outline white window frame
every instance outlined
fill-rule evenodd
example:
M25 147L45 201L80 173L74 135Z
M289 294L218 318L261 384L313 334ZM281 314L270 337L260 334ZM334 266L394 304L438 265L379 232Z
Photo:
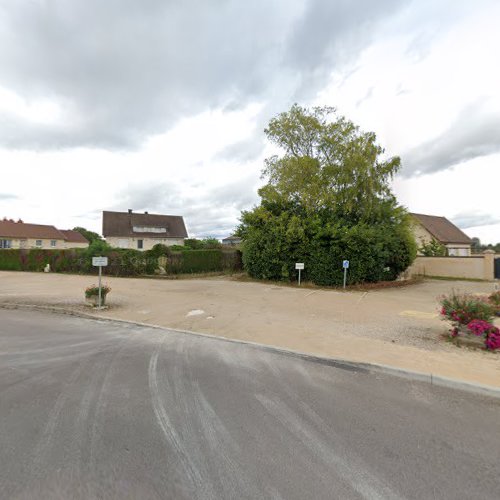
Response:
M41 239L37 239L35 242L35 245L37 248L41 248L43 245L43 241Z
M142 226L141 226L133 226L133 232L140 233L156 233L158 234L167 233L167 228L165 227Z
M0 248L3 249L11 249L12 247L12 240L8 239L0 239Z
M51 248L55 248L57 245L57 240L51 240L50 243Z

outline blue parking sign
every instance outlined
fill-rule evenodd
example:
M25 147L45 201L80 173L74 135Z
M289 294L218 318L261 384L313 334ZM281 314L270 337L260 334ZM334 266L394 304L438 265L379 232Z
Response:
M344 269L348 269L349 267L349 260L343 260L343 267Z

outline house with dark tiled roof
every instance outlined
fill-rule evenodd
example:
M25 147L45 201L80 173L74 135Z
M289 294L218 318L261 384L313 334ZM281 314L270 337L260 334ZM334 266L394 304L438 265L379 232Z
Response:
M184 245L184 239L188 237L184 220L182 216L171 215L149 214L148 212L140 213L135 213L130 209L126 212L103 211L103 235L107 243L114 247L121 248L128 248L142 250L146 250L150 249L157 244L162 244L167 246L178 245Z
M81 234L70 230L60 230L52 225L47 225L26 223L19 219L17 222L11 219L2 219L0 222L0 249L8 249L13 248L30 249L34 248L51 249L86 248L89 243Z
M417 244L420 247L435 240L445 246L449 256L470 256L472 241L466 234L445 217L411 213L413 220L413 230Z

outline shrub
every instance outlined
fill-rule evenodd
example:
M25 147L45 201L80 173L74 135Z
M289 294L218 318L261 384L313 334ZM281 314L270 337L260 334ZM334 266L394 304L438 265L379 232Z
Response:
M497 316L500 316L500 291L494 291L488 298L489 302L491 303L494 309Z
M491 297L476 296L469 294L456 294L454 291L451 295L441 297L440 301L441 305L441 314L443 318L451 322L453 327L450 331L451 338L456 338L463 332L480 337L484 337L484 341L486 349L495 350L500 348L500 330L495 326L491 322L495 312L495 307L491 302Z
M88 298L99 295L99 287L95 285L94 285L87 287L85 291L85 297ZM111 286L110 288L108 285L102 285L101 288L101 293L104 298L111 290Z
M440 298L441 308L441 314L443 318L449 321L456 326L461 325L467 326L472 320L481 320L490 322L494 316L494 310L492 306L485 297L476 296L471 294L458 294L454 292L448 296L444 296Z

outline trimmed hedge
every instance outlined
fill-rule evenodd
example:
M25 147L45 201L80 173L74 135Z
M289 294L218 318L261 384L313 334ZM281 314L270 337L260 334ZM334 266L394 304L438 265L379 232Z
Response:
M158 257L162 252L141 252L137 250L108 248L104 249L87 249L50 250L38 249L10 249L0 250L0 270L29 271L41 272L49 263L52 272L74 273L81 274L97 274L98 268L92 266L92 257L97 255L108 256L108 265L104 271L107 276L127 276L150 275L154 273L158 266ZM241 253L237 251L215 250L189 250L181 252L167 252L167 274L216 272L221 271L237 271L242 269Z
M216 249L208 250L187 250L180 252L172 252L167 258L167 273L172 274L193 273L238 271L243 269L241 254L239 251L225 251Z

